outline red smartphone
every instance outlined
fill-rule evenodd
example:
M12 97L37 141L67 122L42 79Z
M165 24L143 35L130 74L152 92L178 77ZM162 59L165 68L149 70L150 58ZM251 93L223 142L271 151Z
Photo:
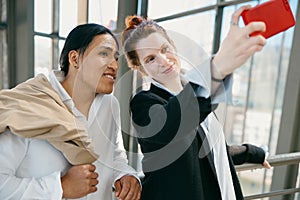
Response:
M254 7L248 10L243 11L241 15L243 20L246 25L251 22L254 21L261 21L265 22L266 26L266 31L264 32L255 32L250 35L251 36L255 35L260 34L266 38L268 38L276 34L286 30L291 27L295 25L295 20L289 4L288 0L270 0L266 2L265 2Z

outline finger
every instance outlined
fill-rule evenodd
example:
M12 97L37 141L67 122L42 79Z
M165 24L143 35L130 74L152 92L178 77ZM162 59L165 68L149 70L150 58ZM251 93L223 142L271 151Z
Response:
M259 48L264 47L266 43L266 39L262 36L260 35L256 35L258 36L254 36L249 38L244 41L244 46L242 46L246 51L252 48L255 49L255 48Z
M100 182L96 179L90 179L89 185L91 186L95 186Z
M246 52L246 54L249 54L247 56L249 57L253 55L253 54L262 50L264 46L262 45L257 44L255 45L250 46Z
M122 198L122 200L125 199L123 200L128 200L137 199L135 198L136 194L135 192L136 192L134 187L130 187L130 189L127 194L126 194L124 198Z
M92 186L91 188L90 186L89 193L97 192L95 191L97 191L97 187L96 186Z
M141 184L137 183L132 186L134 188L134 192L133 195L134 193L133 199L139 199L140 198L140 194L141 190L140 185Z
M115 182L115 193L116 197L119 197L121 189L121 184L119 180Z
M246 6L242 6L232 14L231 21L231 25L238 25L240 15L241 15L243 11L251 8L251 5L244 5Z
M141 191L142 193L141 188L139 185L139 190L137 199L140 200L141 196Z
M125 198L125 200L137 199L139 191L140 185L139 185L137 180L134 177L132 180L131 178L130 185L130 189Z
M89 178L93 179L97 179L99 175L98 174L97 172L94 172L90 173L90 174Z
M126 182L122 184L122 189L121 187L120 193L118 197L123 200L127 195L130 189L130 187L128 183Z
M96 166L92 164L88 164L88 170L92 172L94 172L96 168Z
M271 166L267 160L265 160L263 164L265 168L266 167L268 169L272 168L271 167Z
M266 43L266 39L263 36L259 35L258 36L247 38L248 39L244 40L244 44L239 48L238 47L239 52L244 52L239 54L244 57L247 59L251 56L256 52L261 51Z
M247 35L249 35L255 32L264 32L266 30L266 26L264 22L260 21L254 21L256 22L251 22L244 28L246 36Z

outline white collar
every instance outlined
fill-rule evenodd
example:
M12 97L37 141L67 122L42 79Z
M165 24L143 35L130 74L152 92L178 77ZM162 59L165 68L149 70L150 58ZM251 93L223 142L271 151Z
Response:
M66 91L62 86L61 83L65 78L64 72L62 71L57 70L53 70L49 73L48 78L49 76L49 81L52 86L57 92L61 98L63 102L67 101L72 100L72 99Z
M176 95L180 93L176 93L171 91L160 83L155 80L151 78L150 79L152 84L160 88L165 90L171 94L175 96ZM180 78L182 86L184 87L187 83L186 79L180 74Z
M86 119L84 115L76 108L72 98L70 96L66 91L61 84L61 83L65 78L64 72L59 70L52 70L49 74L49 81L52 86L57 92L65 105L72 111L74 115L80 117L84 117L84 119Z
M175 96L177 94L171 91L160 83L153 79L151 79L151 83L156 86L164 90L165 90L171 94Z

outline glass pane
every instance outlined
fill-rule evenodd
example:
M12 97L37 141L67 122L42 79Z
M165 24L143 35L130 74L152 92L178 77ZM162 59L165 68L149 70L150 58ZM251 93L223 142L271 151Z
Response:
M158 18L174 14L181 12L187 11L206 6L215 4L217 0L203 0L199 1L191 0L162 0L150 0L148 4L148 16L151 18Z
M239 69L234 72L233 99L233 105L227 107L226 131L228 135L228 142L236 144L247 143L255 144L259 146L264 145L268 146L271 155L275 154L279 129L283 100L286 79L293 36L293 28L268 39L266 45L262 51L257 53L250 59ZM240 172L239 175L243 190L246 195L256 194L269 191L271 185L273 170L256 170L254 171ZM236 6L229 6L224 9L224 17L222 27L222 31L221 40L223 40L229 29L229 23L232 12L243 4ZM297 5L296 0L290 2L293 11ZM254 1L250 5L255 6L258 1ZM240 26L243 27L243 23L240 19Z
M162 22L158 23L162 26L167 30L169 30L174 31L186 36L187 37L195 42L199 47L203 48L209 55L212 50L213 33L214 27L215 11L213 10L214 11L210 11L188 16Z
M52 31L52 1L50 0L35 0L34 3L34 28L36 32L51 33Z
M70 0L61 0L60 3L60 10L59 23L59 27L60 33L59 31L60 36L66 37L71 30L79 23L77 23L78 17L78 1Z
M0 17L0 22L6 22L7 20L7 0L1 0L0 3L0 14L1 12Z
M65 44L65 40L59 40L59 57L61 53L64 45ZM58 70L60 70L60 64L58 67ZM59 62L58 63L59 65Z
M116 25L118 6L118 0L109 0L111 1L103 0L89 0L89 11L88 22L92 23L96 23L101 24L107 27L112 30L114 30L116 29Z
M0 89L7 88L8 88L9 84L8 86L9 79L8 81L8 74L7 55L8 57L7 48L7 39L6 34L7 36L7 32L6 30L2 30L1 32L0 30Z
M51 62L51 53L52 55L51 46L51 39L49 38L37 36L35 36L35 75L42 73L46 75L48 75L50 69L52 69Z

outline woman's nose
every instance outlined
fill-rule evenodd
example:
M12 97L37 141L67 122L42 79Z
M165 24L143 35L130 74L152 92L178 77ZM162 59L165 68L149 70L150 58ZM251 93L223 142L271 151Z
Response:
M162 66L168 66L170 64L170 60L167 56L166 54L160 54L159 59L161 67Z

